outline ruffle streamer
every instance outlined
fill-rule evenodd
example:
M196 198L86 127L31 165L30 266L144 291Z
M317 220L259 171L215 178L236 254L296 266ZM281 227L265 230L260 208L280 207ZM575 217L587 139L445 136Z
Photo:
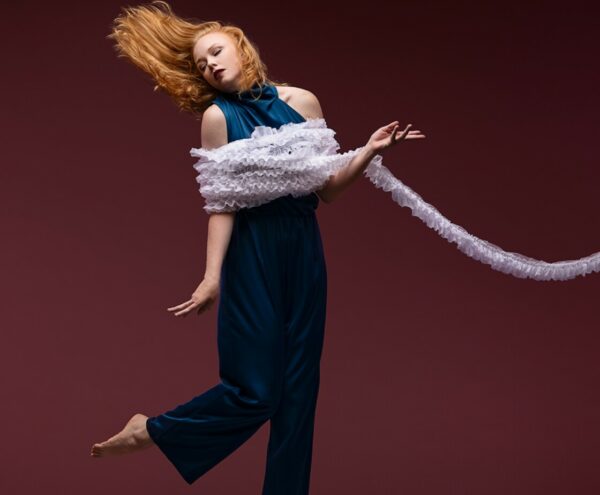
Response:
M279 127L257 126L249 138L237 140L215 149L191 148L190 155L200 158L193 167L198 171L197 181L200 185L200 192L207 202L204 208L207 213L234 211L240 208L253 207L289 194L296 197L311 193L321 188L330 177L350 162L363 147L338 154L340 146L334 138L335 132L327 127L324 119L319 118L297 123L288 123ZM449 221L433 206L424 201L419 195L395 177L389 169L382 164L382 155L376 155L365 169L364 174L376 187L391 193L392 198L399 206L411 208L412 213L449 242L454 242L460 251L500 272L520 278L530 278L536 280L566 280L600 271L600 252L575 260L548 262L532 258L516 252L508 252L496 245L468 233L464 228Z

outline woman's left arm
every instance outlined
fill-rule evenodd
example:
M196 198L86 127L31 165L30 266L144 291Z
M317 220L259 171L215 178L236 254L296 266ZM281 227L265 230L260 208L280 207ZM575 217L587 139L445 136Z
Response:
M399 124L397 120L376 130L365 145L359 151L346 166L337 171L326 183L323 187L316 192L325 203L330 203L335 199L360 176L374 157L385 149L404 139L424 138L426 136L417 130L410 131L412 124L408 124L398 136ZM304 90L302 94L302 106L308 118L323 118L323 114L317 97L311 92Z

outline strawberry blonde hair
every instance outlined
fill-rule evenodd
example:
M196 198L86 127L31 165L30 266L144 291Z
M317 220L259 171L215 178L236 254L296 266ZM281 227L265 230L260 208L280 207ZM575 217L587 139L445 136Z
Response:
M238 94L253 87L254 83L285 85L271 80L267 77L267 67L260 58L258 48L244 33L240 28L228 22L214 21L199 21L195 19L185 19L175 15L170 5L164 0L155 0L148 4L132 7L122 7L122 13L113 20L111 33L106 37L115 41L115 48L119 57L125 57L136 66L151 76L156 83L153 90L162 89L173 99L181 111L190 112L200 118L219 92L205 80L194 62L192 50L196 42L201 36L214 32L222 32L229 36L237 47L242 66L242 80Z

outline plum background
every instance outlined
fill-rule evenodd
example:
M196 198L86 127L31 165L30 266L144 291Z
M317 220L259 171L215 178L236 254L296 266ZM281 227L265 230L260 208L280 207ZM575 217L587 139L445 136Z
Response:
M200 493L221 494L261 493L268 425L190 488L155 448L123 458L95 459L89 456L91 445L116 433L133 413L158 414L206 390L217 382L216 309L199 317L175 318L165 309L187 299L204 274L207 216L203 210L188 149L200 146L200 123L177 109L146 75L116 55L106 36L122 2L13 2L3 5L1 21L3 163L1 168L2 272L2 472L0 490L4 493ZM467 257L362 177L336 203L319 205L318 214L328 262L329 287L328 316L313 457L311 494L444 494L511 495L595 494L600 491L597 450L600 440L598 301L600 273L565 282L539 282L507 276ZM445 216L477 236L510 250L548 261L576 259L600 250L598 189L599 19L591 3L406 1L384 4L171 1L179 16L235 22L257 43L273 78L314 91L344 150L362 145L377 128L394 120L412 124L428 136L385 151L384 164Z

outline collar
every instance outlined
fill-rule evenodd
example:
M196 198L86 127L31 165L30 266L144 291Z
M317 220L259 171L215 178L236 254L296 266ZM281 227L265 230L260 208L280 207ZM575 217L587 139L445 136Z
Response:
M266 83L262 85L259 83L255 83L251 88L240 93L235 92L231 93L222 93L224 97L234 101L253 102L261 100L270 100L275 98L277 94L275 87Z

